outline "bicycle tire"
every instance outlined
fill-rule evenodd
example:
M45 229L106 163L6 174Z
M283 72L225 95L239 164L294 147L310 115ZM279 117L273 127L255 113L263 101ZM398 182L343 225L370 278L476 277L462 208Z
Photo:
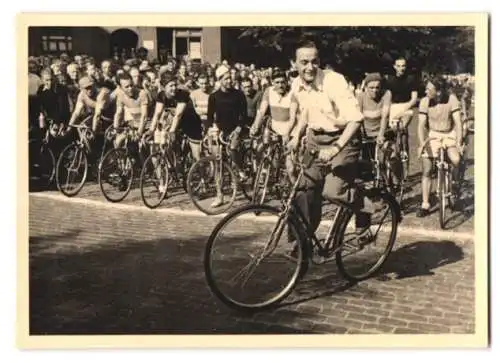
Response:
M272 164L267 157L261 163L258 169L254 179L252 195L251 202L254 204L264 204L267 192L270 175ZM265 176L265 180L263 184L260 183L262 174L264 170L268 170ZM262 194L259 199L259 190L263 190Z
M440 228L444 230L446 222L445 218L446 216L447 200L446 191L447 193L446 186L446 179L445 181L446 174L443 169L438 169L438 185L439 191L438 196L439 214L439 218Z
M188 191L187 184L188 175L192 165L193 165L193 159L190 151L186 154L185 154L182 160L182 176L181 174L182 182L182 186L184 190L187 194Z
M153 158L164 159L163 154L159 153L155 153L148 156L144 162L141 170L140 179L140 186L141 198L145 206L146 206L150 209L154 209L158 207L163 201L166 197L168 189L168 182L169 178L168 171L168 167L165 167L164 171L166 174L166 187L164 191L160 193L157 203L152 203L146 198L145 187L145 181L147 176L147 172L148 162L152 162Z
M236 199L237 189L238 191L238 185L236 177L233 171L226 162L222 161L222 168L228 173L231 180L230 184L232 188L232 192L230 196L230 202L223 207L218 207L215 209L210 209L205 207L197 200L193 186L193 182L195 178L195 174L197 173L199 169L203 168L203 164L212 163L212 167L216 164L221 164L219 159L214 156L207 156L202 158L193 164L189 171L187 179L187 193L190 199L196 208L201 211L207 215L216 215L227 212L233 205ZM220 187L224 190L224 184Z
M68 197L72 197L77 195L82 189L86 181L88 174L88 165L87 154L82 146L73 143L66 146L61 153L58 159L56 166L56 184L59 191L64 195ZM77 187L71 192L62 187L61 174L61 167L65 156L71 152L71 150L75 150L75 159L77 155L81 157L84 165L84 171L83 176Z
M359 282L367 279L375 275L382 268L393 249L397 235L397 230L401 217L397 202L393 195L383 191L380 196L386 203L389 207L392 219L391 226L391 231L389 235L389 240L383 254L371 268L366 272L360 275L354 275L349 272L345 265L342 254L342 248L338 248L342 243L341 237L343 238L349 222L354 213L352 209L348 208L344 208L342 218L339 224L339 228L336 233L334 246L338 249L336 253L335 260L340 273L345 279L351 282Z
M238 187L241 191L245 198L251 203L253 199L253 188L256 175L256 172L253 167L253 160L254 154L252 148L245 148L241 151L242 153L242 157L246 172L248 177L248 181L241 182L238 178Z
M302 227L292 215L289 216L288 222L296 233L296 237L300 244L296 261L297 265L293 274L287 284L283 284L281 290L268 299L260 303L250 304L238 301L227 295L222 291L213 271L213 264L211 258L215 242L226 226L237 217L246 213L250 215L260 215L263 213L273 214L277 219L281 212L278 208L267 205L257 205L250 204L240 207L234 210L223 218L215 227L208 238L205 248L204 257L204 268L206 281L209 288L213 295L228 307L238 311L253 312L271 308L287 298L293 290L305 270L306 272L309 261L306 243L304 243ZM263 255L269 255L268 252ZM286 228L286 226L281 227Z
M46 167L47 175L44 175L42 179L44 180L43 185L44 188L49 188L53 181L54 181L56 169L56 162L54 154L50 147L47 144L43 143L40 148L40 152L39 156L41 161L40 163L46 166Z
M101 191L106 200L113 203L118 203L124 200L130 193L134 177L134 169L132 166L132 160L129 155L125 148L114 149L114 148L107 151L104 155L99 164L98 173L98 183ZM104 169L105 164L108 159L115 160L125 160L125 163L129 163L131 165L130 170L130 176L127 182L126 187L118 197L114 197L106 191L104 187L104 182L107 180L104 177L105 167Z

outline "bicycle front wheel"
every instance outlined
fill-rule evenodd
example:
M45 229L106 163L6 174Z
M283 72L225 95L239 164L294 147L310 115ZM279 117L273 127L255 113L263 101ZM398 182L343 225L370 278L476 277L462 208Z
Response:
M205 275L209 287L213 294L227 306L237 310L258 310L268 308L279 303L291 293L307 263L306 254L304 248L298 248L295 257L290 256L293 246L289 241L301 241L299 229L296 223L279 217L280 211L275 207L250 204L236 209L219 222L211 234L206 245L204 260Z
M160 153L156 153L151 155L145 160L140 177L140 188L142 201L148 208L153 209L158 207L166 197L169 179L168 162L166 158Z
M59 157L56 167L56 184L59 191L64 195L70 197L77 195L81 190L85 184L88 173L88 164L87 155L84 148L74 143L65 147Z
M356 282L364 280L374 275L380 270L390 254L395 243L400 216L396 200L392 195L386 192L381 193L378 200L374 202L375 211L371 214L361 214L355 215L351 209L346 209L338 231L335 237L336 259L337 266L341 274L349 281ZM365 228L362 232L355 224L361 225Z
M127 152L123 147L118 149L111 149L105 154L99 166L98 175L98 180L101 191L104 197L109 201L115 203L120 202L126 198L131 189L134 173L132 161Z
M268 186L271 170L272 165L269 159L265 158L260 165L256 174L253 186L252 199L252 203L257 204L264 204L266 200L267 190L268 192Z
M237 188L236 178L233 172L227 163L223 162L212 156L208 156L200 159L192 166L188 174L187 183L188 194L191 200L197 209L208 215L214 215L223 213L231 208L236 198Z

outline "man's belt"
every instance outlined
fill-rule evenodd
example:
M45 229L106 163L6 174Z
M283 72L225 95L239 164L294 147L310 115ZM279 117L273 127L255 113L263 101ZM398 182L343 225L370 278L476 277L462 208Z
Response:
M335 136L339 136L342 134L343 130L329 131L323 130L325 129L319 128L321 129L311 129L312 132L314 136L321 135L325 135L335 137Z

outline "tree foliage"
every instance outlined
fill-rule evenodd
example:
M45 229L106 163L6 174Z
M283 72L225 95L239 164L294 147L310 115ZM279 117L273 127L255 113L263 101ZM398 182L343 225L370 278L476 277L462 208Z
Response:
M257 52L272 53L272 58L266 57L269 64L261 64L270 66L272 62L284 63L293 58L295 46L300 39L313 39L320 49L322 62L338 69L355 73L362 70L364 72L375 70L386 71L391 68L394 58L398 55L404 55L409 61L409 65L417 71L458 73L474 71L474 27L445 26L435 27L360 26L344 27L294 27L277 26L273 27L261 27L233 28L238 34L238 40L247 42L254 49L253 54ZM267 63L265 58L261 63Z

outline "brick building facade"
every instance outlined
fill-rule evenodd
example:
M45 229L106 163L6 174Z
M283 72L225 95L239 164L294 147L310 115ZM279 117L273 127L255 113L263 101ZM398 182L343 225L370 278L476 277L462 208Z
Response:
M88 54L98 60L114 57L114 55L130 57L134 49L141 47L148 49L148 57L162 59L168 55L181 56L187 55L191 58L212 63L219 62L223 57L221 27L179 28L153 27L29 27L29 55L58 54L65 52L73 55L78 54Z

